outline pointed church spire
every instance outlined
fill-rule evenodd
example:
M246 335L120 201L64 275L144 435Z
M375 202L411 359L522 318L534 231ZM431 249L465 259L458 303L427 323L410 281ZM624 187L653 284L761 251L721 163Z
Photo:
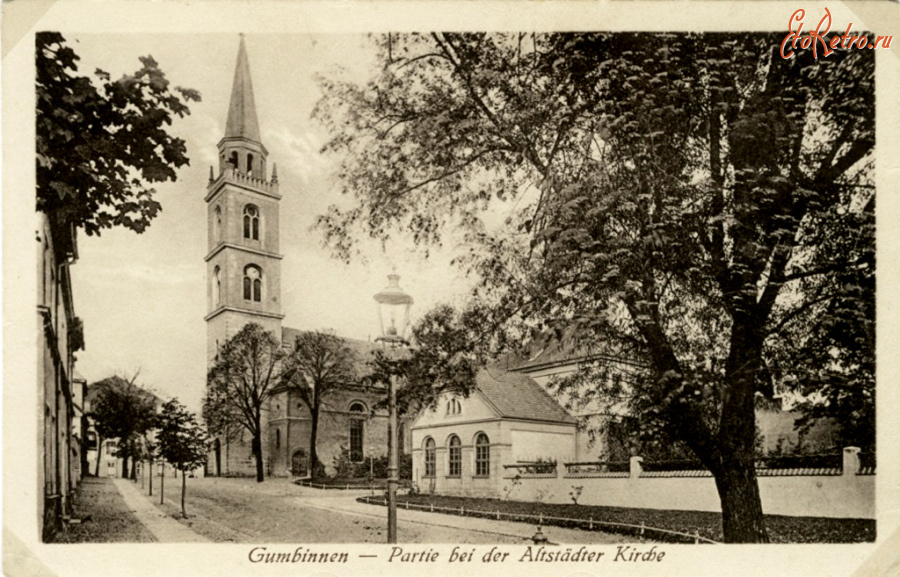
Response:
M231 138L235 137L244 138L261 144L258 122L253 93L249 64L246 52L244 37L241 33L240 43L234 77L225 134L225 138Z

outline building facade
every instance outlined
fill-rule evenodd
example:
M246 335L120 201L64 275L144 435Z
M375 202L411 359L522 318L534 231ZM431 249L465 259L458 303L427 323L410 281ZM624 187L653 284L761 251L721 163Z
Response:
M209 364L213 364L220 347L252 321L280 337L286 350L292 349L298 330L281 326L284 315L281 302L280 203L282 197L275 162L269 171L269 154L261 138L245 41L241 37L224 136L218 144L218 172L211 167L206 197L208 225L207 280L207 351ZM319 416L317 455L331 474L344 451L351 462L361 462L369 456L379 457L387 453L387 412L375 408L386 394L382 387L347 383L346 387L329 395ZM309 408L293 393L282 393L270 399L264 411L262 450L267 474L306 476L312 473L309 462L311 423ZM255 475L255 466L249 433L238 427L231 435L214 438L207 472L213 475ZM371 343L346 339L362 366L375 348Z
M38 476L40 501L38 509L42 524L42 539L51 539L71 511L71 497L80 480L82 459L80 444L80 402L83 380L75 377L75 353L85 347L81 320L75 315L72 285L69 267L78 260L76 228L54 215L39 212L36 238L39 245L37 252L37 264L38 292L37 296L38 350L37 362L38 390L42 435L38 438L37 454L41 457Z
M477 373L475 387L467 397L445 392L434 407L423 409L412 424L413 485L424 492L456 495L498 497L508 467L525 463L535 464L578 460L577 421L530 377L489 367Z

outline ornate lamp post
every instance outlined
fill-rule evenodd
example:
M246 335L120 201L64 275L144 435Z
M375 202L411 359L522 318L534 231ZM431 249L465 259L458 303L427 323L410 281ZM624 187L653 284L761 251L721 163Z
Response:
M395 360L396 350L409 344L405 337L409 319L409 310L414 300L399 287L399 275L393 273L388 275L389 285L373 297L378 304L381 337L375 340L382 342L388 350L389 360ZM389 450L388 473L388 528L387 543L397 543L396 498L398 482L398 451L399 443L397 436L396 376L392 370L389 380L389 433L388 440Z

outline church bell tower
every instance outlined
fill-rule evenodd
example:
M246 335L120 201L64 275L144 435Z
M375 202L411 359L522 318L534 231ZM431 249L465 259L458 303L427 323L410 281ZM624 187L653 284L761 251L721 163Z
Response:
M242 34L240 42L224 136L218 144L218 172L211 167L206 199L208 212L207 295L208 363L212 363L222 345L249 322L258 323L281 339L281 322L283 318L280 289L282 256L279 252L279 210L280 196L276 169L273 162L271 177L268 171L268 152L261 140L245 42Z

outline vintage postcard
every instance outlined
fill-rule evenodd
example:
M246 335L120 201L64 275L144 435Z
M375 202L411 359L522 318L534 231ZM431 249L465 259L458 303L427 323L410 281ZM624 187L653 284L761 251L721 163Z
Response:
M894 264L898 231L900 16L895 2L507 2L10 2L3 14L3 570L10 575L192 575L513 574L894 575L900 571L896 372L898 267Z

